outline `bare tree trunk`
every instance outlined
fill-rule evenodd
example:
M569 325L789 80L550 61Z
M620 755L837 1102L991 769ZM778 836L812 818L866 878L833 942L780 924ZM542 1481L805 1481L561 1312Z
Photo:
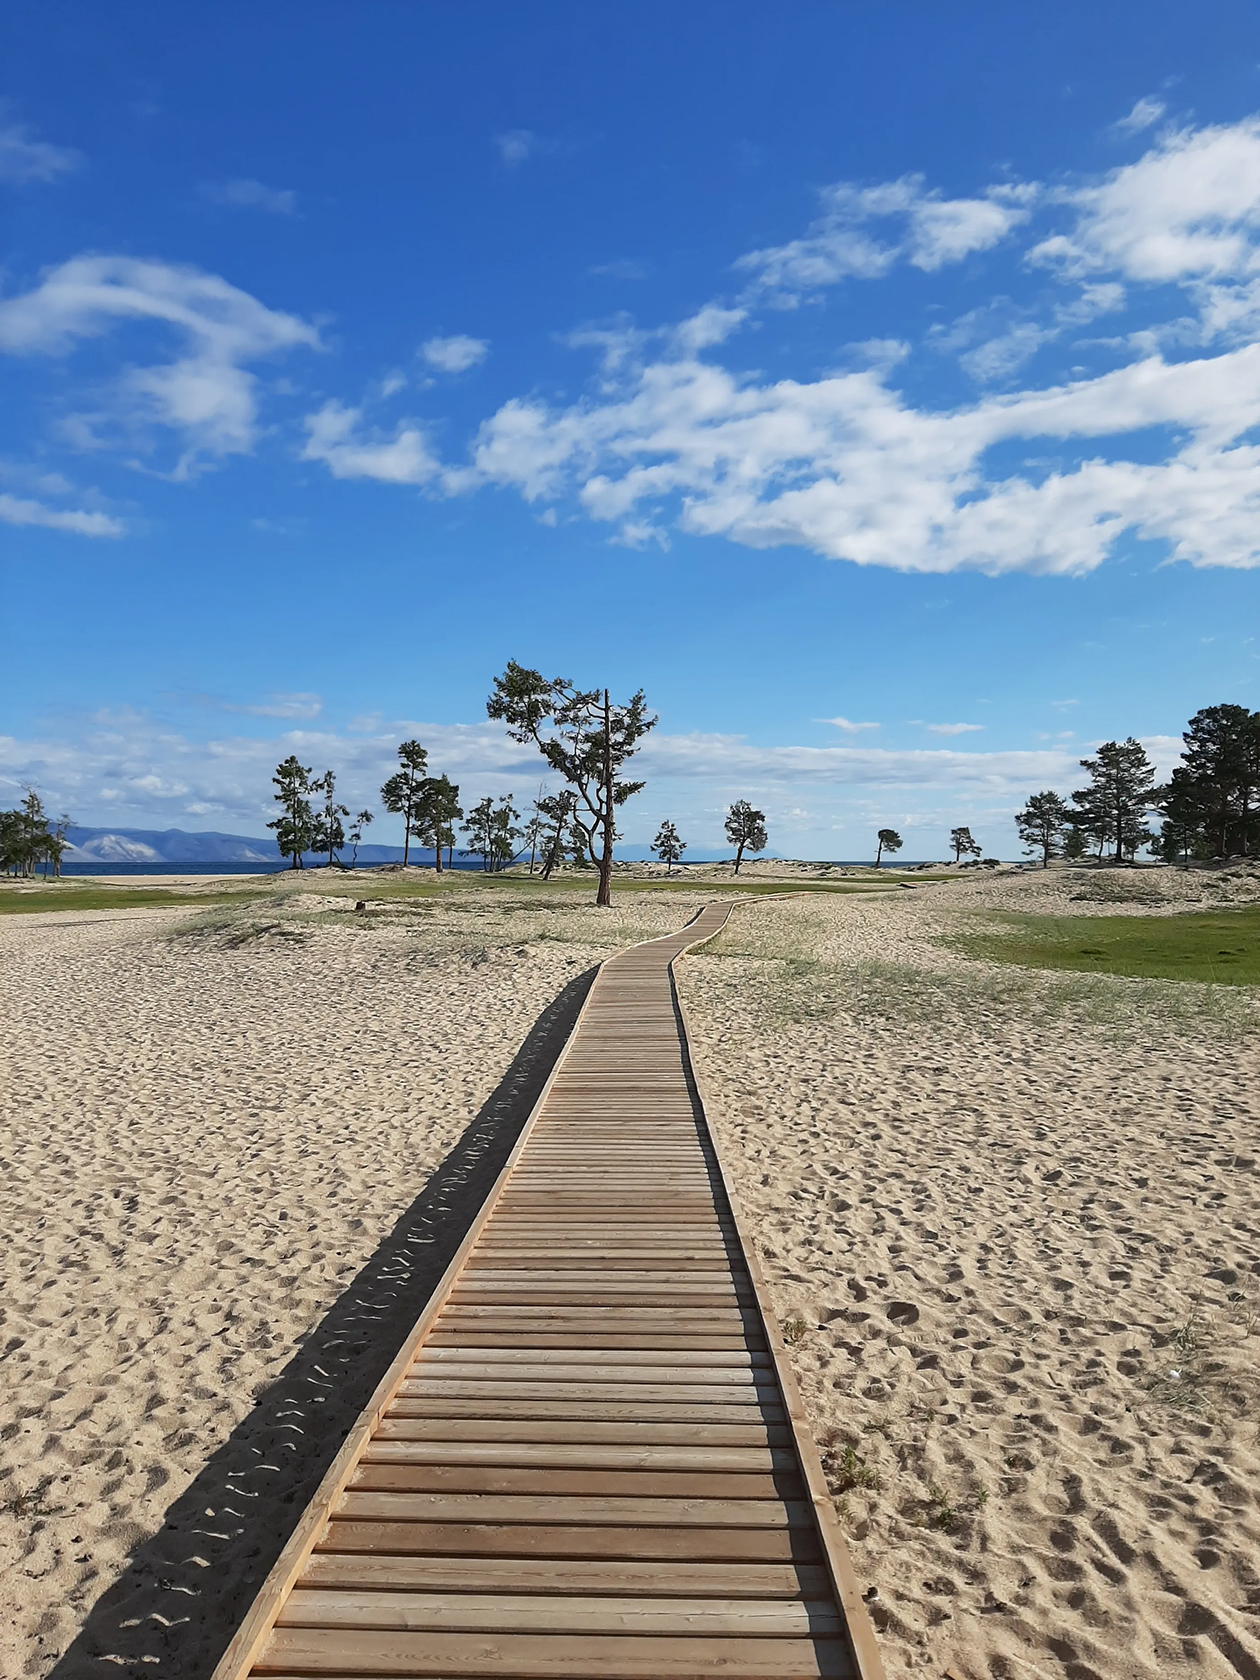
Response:
M599 864L599 884L596 902L598 907L611 907L611 871L613 855L614 825L613 777L610 733L611 715L609 689L604 690L604 759L602 785L602 809L603 849Z
M734 869L734 874L738 875L741 866L744 849L744 843L741 839L738 846Z

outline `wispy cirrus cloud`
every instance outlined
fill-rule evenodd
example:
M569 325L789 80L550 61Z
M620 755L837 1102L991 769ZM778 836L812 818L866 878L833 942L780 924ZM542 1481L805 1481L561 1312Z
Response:
M94 446L122 432L131 448L152 428L176 434L183 448L173 476L190 476L202 463L252 451L257 433L258 379L248 365L296 348L319 349L317 330L299 317L272 309L218 277L190 267L130 257L77 257L52 269L28 292L0 301L0 351L16 355L68 357L78 344L124 329L149 331L162 342L173 335L181 347L173 359L129 365L102 395L102 406L94 413L74 415L74 433L83 444Z
M856 733L880 728L880 724L876 722L857 722L842 716L837 716L818 720L820 722L829 724L847 733Z
M117 517L98 511L58 508L33 499L0 492L0 522L13 526L35 526L95 538L119 538L126 532L125 523Z
M1151 127L1165 115L1167 108L1165 102L1153 96L1145 96L1137 100L1127 115L1117 120L1112 126L1116 133L1127 136L1143 132Z
M259 209L272 214L291 216L297 213L297 197L294 191L286 189L275 189L258 180L250 178L236 178L223 181L203 183L199 189L200 196L206 202L223 207Z
M0 126L0 180L11 184L50 183L76 170L82 162L81 154L71 148L52 144L36 137L28 125L8 121ZM0 118L4 117L4 107L0 104Z
M322 697L316 693L274 693L261 703L240 703L218 702L218 709L229 712L280 719L315 719L323 709Z

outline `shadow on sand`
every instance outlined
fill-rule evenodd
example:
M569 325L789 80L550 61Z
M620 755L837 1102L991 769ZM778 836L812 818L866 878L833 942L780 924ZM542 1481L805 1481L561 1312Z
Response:
M368 1400L445 1270L501 1168L570 1032L597 970L593 968L571 982L538 1018L497 1088L408 1209L319 1325L307 1335L284 1372L167 1511L161 1529L137 1548L127 1569L94 1605L78 1637L49 1672L48 1680L207 1679L352 1424Z

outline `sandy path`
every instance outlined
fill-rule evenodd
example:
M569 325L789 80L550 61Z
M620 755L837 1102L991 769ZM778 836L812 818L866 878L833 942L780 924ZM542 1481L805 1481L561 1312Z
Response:
M924 941L958 915L936 906L1028 901L1062 912L1053 883L996 880L882 902L798 900L742 909L711 954L688 959L680 970L702 1072L783 1320L803 1321L793 1354L863 1580L878 1587L871 1604L891 1675L952 1672L969 1680L1162 1680L1180 1674L1251 1680L1260 1673L1260 1454L1255 1360L1260 1251L1260 1055L1223 1028L1191 1031L1159 1001L1168 989L973 965Z

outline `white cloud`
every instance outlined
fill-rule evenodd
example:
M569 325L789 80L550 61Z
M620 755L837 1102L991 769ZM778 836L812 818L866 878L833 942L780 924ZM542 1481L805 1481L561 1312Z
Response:
M985 726L963 722L955 723L925 724L924 727L931 733L943 736L956 736L966 733L982 731Z
M754 274L762 287L788 294L812 291L850 277L873 279L882 276L900 256L927 272L997 244L1012 228L1027 220L1034 187L992 189L982 198L950 199L924 188L923 176L913 175L872 187L860 188L850 183L838 183L822 191L823 212L802 238L747 254L735 266ZM870 233L870 225L898 223L891 243Z
M945 413L914 409L871 368L802 383L757 384L689 354L627 368L619 389L556 412L538 401L513 399L481 427L472 450L478 478L516 487L530 500L571 490L591 517L619 524L673 498L680 528L764 548L796 543L829 557L911 571L983 570L1078 574L1096 568L1125 529L1168 541L1172 556L1199 564L1250 566L1260 561L1260 447L1239 440L1260 421L1260 345L1203 360L1169 364L1155 356L1093 379L995 397ZM989 480L984 471L986 453L998 444L1036 443L1043 456L1046 440L1096 452L1080 462ZM1157 427L1175 428L1184 441L1162 464L1099 457L1100 441Z
M1063 196L1079 213L1073 232L1044 240L1030 252L1031 259L1079 276L1103 269L1131 280L1152 283L1235 278L1260 272L1260 118L1253 117L1232 125L1168 133L1137 162L1114 170L1099 185L1070 191Z
M219 709L229 712L282 719L313 719L321 713L323 706L322 697L315 693L278 693L270 696L266 702L251 704L221 703Z
M593 265L585 271L590 277L602 277L630 281L642 280L652 272L651 264L634 259L622 258L605 263Z
M389 483L417 485L429 484L442 474L441 463L431 454L425 436L414 424L401 423L390 439L364 438L360 433L362 411L330 400L316 413L305 418L307 437L301 459L322 461L337 479L367 478Z
M18 184L33 182L48 183L76 169L81 161L80 154L72 149L55 145L33 138L28 127L19 123L0 127L0 180Z
M1119 134L1128 135L1140 133L1152 126L1164 115L1167 107L1163 101L1151 96L1146 96L1137 100L1128 115L1116 121L1112 126Z
M879 722L856 722L841 716L834 717L821 719L817 721L829 724L847 733L853 733L880 728Z
M291 215L296 214L296 194L291 190L274 189L255 179L239 178L216 183L204 183L200 189L201 197L208 202L224 207L261 209L274 214Z
M90 537L121 537L127 529L121 520L101 512L69 509L55 509L32 499L16 497L6 493L0 493L0 522L16 526L39 526Z
M542 137L528 129L519 128L495 134L494 140L503 161L509 168L517 167L534 157L548 154L556 150L556 142Z
M119 257L77 257L48 272L38 286L21 296L0 300L0 350L15 354L67 355L78 340L99 338L114 329L141 325L175 334L185 352L172 361L133 367L115 384L104 417L76 417L83 442L98 442L101 425L142 430L154 425L180 433L186 447L176 475L189 473L201 458L250 452L256 439L257 377L244 365L295 347L319 348L316 329L294 316L275 311L215 275L158 261Z
M421 352L424 358L431 366L448 373L460 373L484 361L489 351L489 345L487 341L464 335L454 335L449 337L434 337L425 342Z
M430 762L459 783L465 808L486 794L511 793L523 809L546 774L534 749L513 742L490 721L454 726L374 715L353 720L344 731L293 727L269 737L226 736L198 742L144 715L126 711L89 718L71 735L39 741L0 737L0 803L7 803L24 782L36 785L54 810L69 809L80 822L137 826L210 826L259 835L274 811L271 778L275 764L291 753L318 771L331 766L346 804L377 806L379 787L395 766L397 741L418 736L430 751ZM1054 787L1066 793L1082 782L1077 750L1065 746L983 753L944 748L899 751L857 747L754 746L741 736L708 734L668 735L655 731L636 760L649 786L627 809L625 828L630 843L645 842L663 815L682 821L684 834L704 845L720 844L722 812L735 797L749 797L771 814L772 829L792 835L788 844L816 856L852 855L874 825L893 816L911 826L937 826L942 843L950 823L988 813L991 825L1001 823L1036 788ZM1144 742L1165 777L1183 747L1179 738L1153 737ZM401 841L386 817L372 831L373 841ZM314 696L282 696L279 700L301 702ZM267 705L243 709L270 716ZM1016 855L1012 830L1005 853Z
M762 549L795 544L827 557L908 571L1079 574L1099 566L1126 532L1164 544L1170 557L1199 565L1260 565L1260 446L1249 435L1260 423L1260 345L1244 341L1219 354L1168 361L1150 334L1133 360L1092 377L1082 369L1060 384L1006 391L946 409L915 405L893 384L904 348L813 380L771 379L730 371L716 351L750 317L747 299L739 308L714 302L674 327L647 331L624 321L572 334L569 342L599 351L600 373L585 398L557 407L538 397L514 397L478 427L468 467L444 469L414 427L388 442L359 438L358 412L328 405L307 453L340 473L424 483L451 495L486 483L515 488L531 503L568 497L628 546L662 540L668 525ZM957 350L976 379L1007 382L1031 353L1127 302L1127 283L1255 268L1255 307L1260 312L1260 259L1252 252L1252 232L1260 228L1260 123L1259 119L1227 129L1164 135L1139 162L1111 172L1101 185L1058 192L1053 203L1038 188L993 188L977 199L943 199L915 176L874 188L831 187L824 216L804 239L745 259L771 291L825 284L844 273L880 273L899 254L927 269L992 244L1040 205L1070 213L1077 291L1052 303L1046 320L999 298L928 341ZM1213 297L1241 333L1246 304L1214 282ZM874 223L892 226L894 243L873 243ZM1112 344L1133 357L1136 338Z

